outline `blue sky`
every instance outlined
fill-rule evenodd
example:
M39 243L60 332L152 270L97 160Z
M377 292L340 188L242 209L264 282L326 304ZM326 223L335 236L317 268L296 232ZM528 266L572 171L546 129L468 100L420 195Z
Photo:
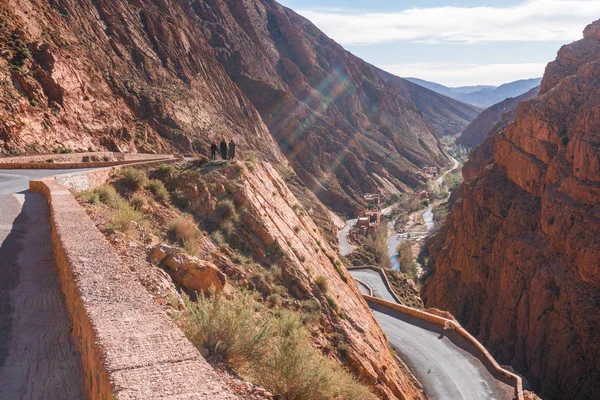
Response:
M560 46L581 38L584 27L594 20L600 18L600 0L461 0L457 1L423 0L279 0L280 3L308 18L327 34L357 56L394 74L406 77L413 76L451 86L482 84L496 85L515 80L542 76L546 64L554 59Z

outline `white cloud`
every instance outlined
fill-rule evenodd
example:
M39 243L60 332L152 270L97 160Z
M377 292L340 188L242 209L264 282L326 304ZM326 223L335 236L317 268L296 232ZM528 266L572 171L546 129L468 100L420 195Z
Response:
M371 13L362 11L339 9L300 9L296 11L309 19L333 39L342 44L370 44L397 41L403 41L433 43L478 43L508 41L571 41L581 38L583 28L592 21L600 17L600 0L528 0L521 4L509 7L453 7L413 8L399 12L387 13Z
M411 63L409 64L379 65L379 67L395 75L403 77L416 77L448 86L461 86L474 84L497 85L521 79L542 77L546 64L538 63L489 64L455 63Z

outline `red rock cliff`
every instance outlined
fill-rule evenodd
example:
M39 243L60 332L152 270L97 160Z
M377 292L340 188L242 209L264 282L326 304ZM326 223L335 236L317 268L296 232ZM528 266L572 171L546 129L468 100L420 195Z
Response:
M600 67L600 20L585 28L584 39L562 48L555 61L548 65L539 96L520 105L515 122L485 143L493 149L492 158L476 166L462 190L462 197L455 202L447 222L430 245L433 273L426 283L424 295L427 306L448 309L491 350L501 363L509 364L526 376L536 390L551 399L600 399Z

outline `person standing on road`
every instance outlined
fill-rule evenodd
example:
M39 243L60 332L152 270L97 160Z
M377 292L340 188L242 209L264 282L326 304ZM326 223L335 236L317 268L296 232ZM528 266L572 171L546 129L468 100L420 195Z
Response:
M211 161L215 161L216 160L217 146L214 142L211 145L210 149L211 151Z
M223 160L226 160L227 158L227 144L225 140L223 138L222 141L220 144L220 154Z
M235 150L236 146L233 140L231 140L229 144L229 160L233 160L235 156Z

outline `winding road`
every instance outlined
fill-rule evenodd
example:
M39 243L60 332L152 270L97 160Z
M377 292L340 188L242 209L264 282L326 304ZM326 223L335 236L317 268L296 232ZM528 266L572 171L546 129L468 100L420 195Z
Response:
M367 301L376 319L388 338L391 345L410 368L424 388L429 400L482 400L486 399L507 400L514 398L514 388L507 382L505 377L493 374L487 360L479 357L479 353L474 346L455 331L444 331L441 326L407 315L387 307ZM396 302L389 289L377 271L365 268L349 270L350 274L356 279L370 286L374 296L392 302Z
M74 173L80 170L0 170L0 399L59 399L72 400L85 398L80 357L74 345L71 335L71 325L58 279L51 243L51 231L48 205L43 195L28 192L29 180L67 173Z

